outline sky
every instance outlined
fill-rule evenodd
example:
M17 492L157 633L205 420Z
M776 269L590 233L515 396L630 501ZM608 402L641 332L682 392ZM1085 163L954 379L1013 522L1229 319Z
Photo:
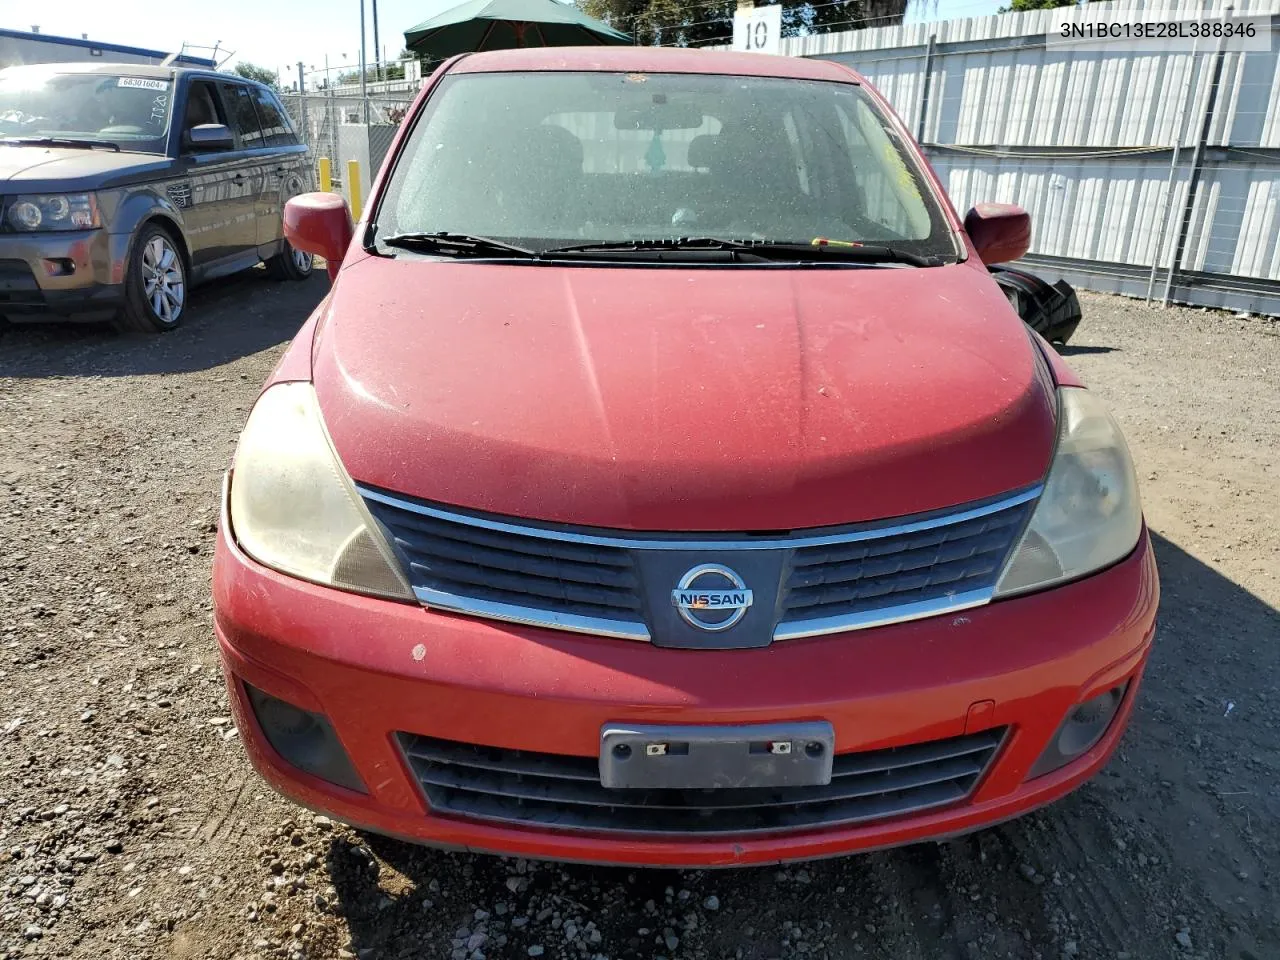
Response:
M0 0L0 27L26 31L36 24L42 33L74 37L87 33L91 40L173 51L184 42L206 46L220 45L219 61L231 50L230 64L245 60L280 71L286 84L295 78L299 59L308 70L323 71L326 54L331 68L355 66L359 62L361 0L164 0L57 0L50 4ZM380 44L392 58L402 49L403 31L456 4L457 0L377 0ZM907 20L938 20L995 13L1001 0L923 0L910 5ZM365 0L368 61L374 60L371 12L373 0Z

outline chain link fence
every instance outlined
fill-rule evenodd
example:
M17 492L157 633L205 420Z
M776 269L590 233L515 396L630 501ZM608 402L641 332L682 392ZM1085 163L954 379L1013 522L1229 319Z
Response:
M330 160L334 190L350 198L348 163L353 160L359 164L362 198L367 197L370 185L389 149L396 132L411 106L415 92L407 92L366 97L329 94L286 95L282 98L303 141L309 146L313 164L323 157Z

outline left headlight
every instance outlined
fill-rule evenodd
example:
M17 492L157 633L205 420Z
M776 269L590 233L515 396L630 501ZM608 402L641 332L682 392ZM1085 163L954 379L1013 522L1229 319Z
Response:
M77 194L21 195L12 198L7 206L5 217L11 229L22 232L68 231L99 228L101 223L96 196L92 193Z
M1141 534L1142 514L1133 462L1121 432L1100 399L1082 388L1060 388L1059 442L1044 489L1024 534L1006 564L993 595L997 598L1036 590L1092 573L1125 557L1133 550Z
M243 550L264 565L293 576L345 590L407 601L416 600L396 557L368 511L334 451L322 421L314 389L310 383L291 382L274 385L263 393L252 410L237 447L230 486L230 519L235 538Z

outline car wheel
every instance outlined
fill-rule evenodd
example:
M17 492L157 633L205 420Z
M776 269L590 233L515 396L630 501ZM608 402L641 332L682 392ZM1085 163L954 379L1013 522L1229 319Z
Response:
M116 321L117 328L129 332L166 332L177 327L185 315L187 284L185 261L177 243L169 232L154 222L144 226L136 237L127 267L124 302Z
M281 240L282 247L281 252L267 261L268 272L276 279L281 280L305 280L310 276L314 268L314 259L312 255L295 249L285 240Z

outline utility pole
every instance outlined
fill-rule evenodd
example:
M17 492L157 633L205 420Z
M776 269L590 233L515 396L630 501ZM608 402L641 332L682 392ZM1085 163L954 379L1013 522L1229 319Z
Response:
M366 83L366 39L365 16L365 0L359 0L360 6L360 54L359 59L361 96L364 104L364 121L367 126L369 120L369 107Z
M304 94L305 90L304 83L304 65L302 61L297 62L298 80L298 89L300 98Z
M382 61L382 55L379 40L378 17L378 0L371 0L373 39L375 50L376 74L379 81L383 80Z

